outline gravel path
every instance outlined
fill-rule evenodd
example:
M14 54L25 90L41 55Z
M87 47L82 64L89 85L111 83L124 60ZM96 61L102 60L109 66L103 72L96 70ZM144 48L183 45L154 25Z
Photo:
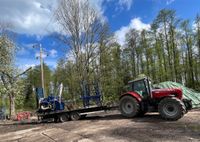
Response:
M169 141L178 142L182 141L187 142L200 142L200 110L196 110L188 113L181 120L171 122L162 120L158 114L154 113L150 113L140 118L127 119L122 117L118 111L106 112L108 113L102 112L90 115L86 118L78 121L71 121L63 123L39 123L35 122L17 123L5 123L7 124L0 123L0 142L12 141L21 142L72 142L110 142L130 142L134 141L151 142L161 142L159 141L167 142Z

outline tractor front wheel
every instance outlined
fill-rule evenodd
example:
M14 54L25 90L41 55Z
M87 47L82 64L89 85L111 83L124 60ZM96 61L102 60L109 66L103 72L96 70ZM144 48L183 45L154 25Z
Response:
M186 110L184 105L182 101L177 98L173 97L171 98L165 98L162 100L160 102L158 106L158 110L162 118L167 119L165 120L170 120L174 121L179 119L185 114Z
M128 96L123 96L120 100L119 106L121 113L123 116L131 118L132 117L136 116L138 114L139 110L140 107L138 102L134 97Z

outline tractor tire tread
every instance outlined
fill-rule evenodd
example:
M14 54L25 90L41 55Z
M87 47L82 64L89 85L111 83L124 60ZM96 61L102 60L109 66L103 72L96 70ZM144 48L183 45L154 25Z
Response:
M175 97L166 97L168 98L163 98L165 99L161 100L158 106L158 110L160 114L163 119L171 121L175 121L183 117L186 112L186 109L184 103L179 99ZM168 103L169 102L177 103L177 104L179 107L178 111L179 111L178 115L175 116L177 117L169 117L165 114L163 113L162 108L164 104Z
M120 100L120 104L119 102L120 105L119 106L121 114L126 117L131 118L137 116L140 110L140 106L138 102L134 97L130 96L123 96ZM129 114L128 114L125 112L124 111L122 107L124 106L122 106L124 102L125 103L124 101L128 101L127 100L132 102L134 104L134 108L135 108L133 112Z

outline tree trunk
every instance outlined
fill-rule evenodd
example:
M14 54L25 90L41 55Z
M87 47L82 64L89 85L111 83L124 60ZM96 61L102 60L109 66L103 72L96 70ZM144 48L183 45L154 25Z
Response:
M198 27L198 31L197 34L198 40L197 38L198 42L198 44L199 56L198 54L199 58L199 63L200 61L200 27Z
M12 92L9 97L10 101L10 119L14 120L12 119L14 119L16 114L15 111L15 97Z

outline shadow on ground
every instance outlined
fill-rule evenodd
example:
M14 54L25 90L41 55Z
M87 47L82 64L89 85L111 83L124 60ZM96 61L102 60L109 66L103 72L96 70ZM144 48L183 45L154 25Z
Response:
M108 114L103 116L101 115L95 115L89 116L82 118L79 120L77 121L92 121L109 120L113 120L128 119L132 121L139 122L165 122L165 120L164 120L159 116L161 115L155 114L148 114L141 117L129 118L124 117L120 114ZM20 121L22 122L17 122L6 124L0 124L0 126L4 126L21 125L33 125L50 124L55 122L51 121L45 121L41 122L37 121Z

